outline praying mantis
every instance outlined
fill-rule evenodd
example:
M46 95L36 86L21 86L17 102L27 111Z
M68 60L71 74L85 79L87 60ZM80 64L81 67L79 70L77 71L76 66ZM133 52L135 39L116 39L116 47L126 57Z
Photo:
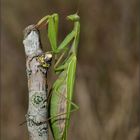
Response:
M76 14L71 15L67 16L67 19L73 22L74 22L74 27L72 31L68 34L59 46L57 42L58 26L59 19L58 14L54 14L43 17L35 26L37 28L44 24L48 24L48 37L51 45L52 53L55 57L57 54L61 54L60 58L58 59L57 60L54 66L54 71L58 78L54 83L50 91L49 106L49 119L50 125L54 139L55 140L67 140L68 130L70 119L70 115L71 113L79 108L77 105L72 102L73 93L75 78L77 59L77 52L79 40L80 28L80 24L79 20L80 20L79 16ZM67 56L64 60L60 66L60 61L61 61L65 53L66 53L68 52ZM70 48L69 49L68 45L71 44ZM74 107L72 110L72 106Z
M55 72L58 73L58 78L53 85L51 92L50 111L50 118L51 116L50 122L52 130L53 135L55 140L66 140L67 138L68 129L69 125L70 117L70 113L76 109L78 109L78 106L73 103L72 102L73 91L74 85L76 68L77 58L77 50L79 39L80 25L79 21L79 17L76 13L75 15L71 15L66 18L74 22L74 28L72 31L64 40L56 50L54 45L54 52L57 53L61 52L61 50L65 49L70 42L73 41L69 52L67 57L61 65L55 67ZM52 39L51 36L52 32L50 33L48 33L49 38L51 42L55 44ZM73 109L72 111L71 106L72 104L75 109ZM54 18L54 22L56 18Z
M58 76L58 78L53 85L51 90L50 93L51 95L49 107L50 113L50 124L54 138L56 140L66 140L67 138L68 129L69 125L70 117L70 113L79 108L78 107L78 106L72 102L73 91L74 85L76 68L77 58L77 50L79 41L80 27L79 16L76 14L68 16L67 19L73 21L74 23L74 27L71 33L70 32L58 47L57 46L57 41L58 25L58 21L59 19L57 14L52 14L54 15L44 17L43 19L38 22L38 25L42 24L47 18L48 28L48 37L51 45L52 51L55 54L61 53L64 52L65 53L68 48L67 46L72 42L72 45L70 49L67 57L60 66L59 64L60 60L62 57L57 61L54 68L55 72ZM70 109L73 104L74 109Z

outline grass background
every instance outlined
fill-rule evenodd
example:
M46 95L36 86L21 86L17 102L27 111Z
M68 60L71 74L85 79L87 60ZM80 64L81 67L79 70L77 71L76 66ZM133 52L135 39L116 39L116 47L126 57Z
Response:
M81 20L81 32L78 59L77 76L74 97L74 102L80 106L80 110L72 114L71 124L69 132L69 140L140 140L140 103L139 80L139 50L138 46L139 40L139 33L138 26L140 25L139 14L139 4L138 0L81 0L77 1L71 0L13 0L2 0L1 3L1 81L1 111L0 115L1 121L1 132L0 136L2 140L28 140L28 134L26 126L19 127L18 125L25 119L24 115L27 113L28 96L27 81L25 67L25 57L23 43L22 45L23 36L22 32L24 28L30 24L36 23L44 15L56 12L60 15L59 41L61 41L67 33L71 31L72 24L64 20L67 15L75 13L78 9ZM45 32L42 39L44 41L43 46L45 50L49 50L49 44Z

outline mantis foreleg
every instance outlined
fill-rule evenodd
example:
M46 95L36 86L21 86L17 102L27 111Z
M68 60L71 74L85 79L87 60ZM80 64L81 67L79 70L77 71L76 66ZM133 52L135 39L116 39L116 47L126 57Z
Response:
M65 38L60 45L57 45L57 39L58 29L58 25L59 19L58 14L54 14L52 15L46 16L41 19L37 24L36 26L40 26L41 25L45 22L46 23L48 23L48 38L49 38L52 50L55 54L57 54L61 52L65 49L66 49L68 44L74 39L76 33L74 28ZM76 20L72 18L74 16L70 17L72 16L68 16L67 19L71 20L75 22L76 22Z

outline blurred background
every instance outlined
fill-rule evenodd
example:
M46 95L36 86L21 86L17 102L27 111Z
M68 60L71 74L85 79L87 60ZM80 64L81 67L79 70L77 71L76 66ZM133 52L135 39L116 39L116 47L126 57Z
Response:
M73 25L64 19L66 16L74 13L78 10L81 18L81 32L78 59L77 76L74 97L74 102L79 105L80 110L72 114L71 125L69 131L69 140L140 140L140 114L139 69L139 47L138 49L139 37L138 26L140 25L140 21L138 18L140 5L138 0L75 0L13 0L2 0L1 3L1 66L1 111L0 115L1 125L1 135L0 133L1 140L28 140L28 134L26 125L20 126L18 125L25 120L25 115L27 111L28 103L28 94L27 81L25 67L25 56L23 44L22 45L23 36L22 32L26 26L35 23L41 18L46 15L56 12L60 14L59 33L59 41L60 43L67 33L71 31ZM43 32L42 39L44 50L49 50L49 45L46 32ZM51 76L49 76L51 82Z

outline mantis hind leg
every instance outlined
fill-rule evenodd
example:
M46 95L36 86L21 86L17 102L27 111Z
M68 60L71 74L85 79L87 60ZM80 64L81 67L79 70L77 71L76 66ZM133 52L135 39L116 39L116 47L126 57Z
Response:
M63 115L77 111L79 108L80 107L68 99L63 95L60 94L60 95L56 92L55 92L57 96L59 96L64 97L67 101L68 102L74 107L74 108L67 112L57 114L56 116L53 116L47 119L47 121L58 117Z
M62 116L64 117L60 118L58 118L58 122L60 120L65 120L66 121L65 124L64 132L62 138L62 140L66 140L68 133L69 122L70 118L70 114L78 110L79 108L80 107L73 102L67 98L63 95L62 94L58 95L58 92L57 94L58 96L63 96L68 103L70 107L71 108L66 108L68 109L67 112L61 113L56 115L59 116L57 115ZM66 113L66 116L64 116L62 115L65 115ZM57 122L57 119L56 120Z

